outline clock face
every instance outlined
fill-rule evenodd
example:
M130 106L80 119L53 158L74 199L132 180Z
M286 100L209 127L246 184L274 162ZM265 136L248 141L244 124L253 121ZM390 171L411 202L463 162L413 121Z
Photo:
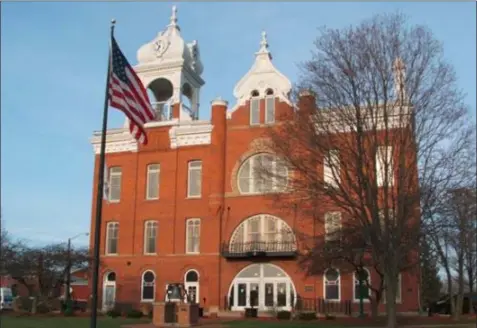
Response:
M167 48L169 44L169 42L163 39L160 39L154 42L154 47L156 52L156 56L159 57L160 57L163 55Z

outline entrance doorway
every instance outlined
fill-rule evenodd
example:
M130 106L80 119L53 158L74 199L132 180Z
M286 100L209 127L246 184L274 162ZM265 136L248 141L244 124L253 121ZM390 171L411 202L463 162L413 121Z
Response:
M295 287L290 277L279 267L271 264L252 264L241 271L232 282L229 291L229 303L232 311L241 311L252 306L262 311L274 309L290 311L295 303L296 297L296 292Z
M193 303L199 303L199 276L197 271L195 270L189 270L185 275L185 282L184 286L186 290L188 297L189 300Z
M103 280L103 290L102 307L103 311L107 311L113 309L115 304L116 288L116 276L115 272L110 272L106 274L105 273Z

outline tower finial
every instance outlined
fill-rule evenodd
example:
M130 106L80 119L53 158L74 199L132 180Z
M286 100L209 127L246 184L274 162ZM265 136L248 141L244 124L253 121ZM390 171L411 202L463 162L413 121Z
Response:
M173 5L172 8L172 14L170 18L170 25L172 26L176 26L177 24L177 9L176 5Z
M266 52L268 48L268 44L267 35L266 31L262 31L261 36L261 40L260 44L261 48L260 47L260 52Z

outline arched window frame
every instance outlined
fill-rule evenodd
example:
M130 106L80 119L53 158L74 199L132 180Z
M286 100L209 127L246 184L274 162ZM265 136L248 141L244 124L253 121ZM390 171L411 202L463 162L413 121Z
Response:
M335 268L329 268L324 271L323 278L323 298L328 301L335 302L339 302L341 299L341 274L339 269ZM327 286L332 286L334 285L338 286L338 298L333 298L329 299L328 296ZM328 280L326 276L326 275L329 270L334 270L338 273L338 277L336 280L332 281Z
M262 152L248 157L241 164L238 170L237 177L237 187L240 194L245 195L264 194L271 193L284 192L288 184L288 169L285 163L278 157L270 153ZM266 172L262 172L261 168L264 162L268 161L271 165L270 176ZM245 188L241 185L247 181L249 190L242 190ZM267 180L271 178L271 186L267 186ZM283 182L280 181L282 178ZM281 170L284 172L279 172Z
M119 236L119 223L115 221L112 221L107 223L106 228L106 236L105 251L105 255L118 255L118 250L119 242L118 244ZM113 245L114 242L114 247Z
M190 288L195 288L196 295L195 296L196 300L195 301L200 304L200 284L199 286L200 279L200 275L197 269L189 269L184 275L184 286L188 294L190 293ZM197 276L197 280L195 281L189 281L187 280L187 276L194 271Z
M154 271L152 270L145 270L141 276L141 302L154 302L156 293L156 275ZM145 288L151 288L152 286L152 298L145 298L144 296ZM145 279L145 275L150 272L153 276L153 278L152 282L146 282Z
M354 270L353 277L353 283L354 281L353 288L353 298L354 302L359 302L359 296L357 293L357 289L359 285L359 281L356 270L355 272ZM367 279L370 286L372 281L371 279L371 275L370 272L367 268L363 268L364 272L365 270L368 276L367 275ZM368 292L368 295L370 295L371 291L369 287L367 287L366 282L363 282L364 287L367 288ZM369 297L364 297L363 300L365 302L369 302Z
M230 240L230 245L229 247L231 252L239 252L248 251L248 248L254 247L253 242L264 242L264 251L268 251L267 246L270 246L272 250L295 251L296 249L296 239L292 229L284 220L272 215L264 214L260 214L248 218L241 222L234 231ZM271 229L269 228L274 225L276 229ZM253 222L259 222L254 225ZM273 243L277 243L279 245L274 245ZM270 242L270 245L265 244Z

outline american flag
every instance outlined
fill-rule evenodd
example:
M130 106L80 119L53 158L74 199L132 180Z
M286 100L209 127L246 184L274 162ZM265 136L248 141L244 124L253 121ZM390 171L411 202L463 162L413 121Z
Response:
M144 124L150 121L154 120L155 116L154 112L150 104L148 95L142 83L134 71L121 51L113 35L112 37L112 43L110 63L110 71L109 94L110 106L122 111L126 115L129 120L129 129L134 138L143 144L147 144L147 136L144 128Z

